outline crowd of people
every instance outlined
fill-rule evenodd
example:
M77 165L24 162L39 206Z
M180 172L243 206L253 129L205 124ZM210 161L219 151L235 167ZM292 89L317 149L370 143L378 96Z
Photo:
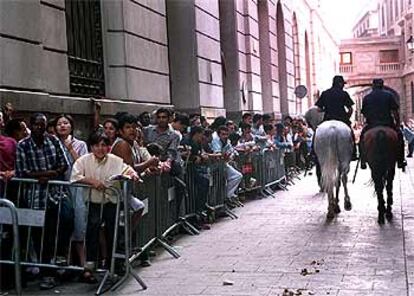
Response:
M11 104L6 104L0 113L0 195L5 195L12 200L16 195L11 185L5 193L4 184L14 177L37 179L39 184L26 194L23 206L46 211L45 233L42 241L42 231L31 232L35 252L43 252L43 261L51 260L53 241L56 235L56 224L58 220L64 229L59 229L59 241L71 243L76 254L78 264L86 268L80 279L90 283L96 282L92 271L96 267L97 253L100 253L100 267L107 267L110 255L104 246L112 246L116 208L116 200L112 193L105 191L111 184L111 177L118 175L123 175L142 183L142 176L167 173L182 179L184 160L196 164L196 181L200 194L206 194L205 164L214 159L225 159L226 193L226 202L231 208L238 197L238 189L243 175L231 162L240 155L271 149L283 149L286 161L291 165L305 168L312 145L313 132L302 118L292 118L288 116L282 121L277 121L269 114L259 114L243 113L241 122L237 123L222 116L215 118L210 124L207 119L199 114L188 115L163 108L137 115L121 112L100 122L100 103L93 101L95 105L94 127L86 141L74 136L76 127L73 118L66 113L49 119L44 113L34 113L28 120L16 116ZM82 188L70 187L66 195L64 208L72 209L58 212L50 201L61 199L62 191L46 190L46 185L50 179L85 184L93 188L88 195ZM145 205L136 197L130 203L133 212L132 227L136 227ZM55 286L54 272L42 270L41 288L47 289ZM65 260L67 248L63 247L58 250L58 255ZM144 256L142 263L148 265L148 258ZM90 208L86 211L87 198ZM106 231L99 231L103 224Z

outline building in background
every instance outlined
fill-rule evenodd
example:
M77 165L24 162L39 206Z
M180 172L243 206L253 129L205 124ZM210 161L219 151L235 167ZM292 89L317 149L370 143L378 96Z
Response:
M318 1L312 0L135 0L94 0L84 1L62 0L29 0L25 1L0 1L0 103L10 102L21 112L43 111L52 114L69 113L80 119L92 117L93 107L90 97L98 98L102 104L102 115L109 116L121 111L128 111L136 114L162 106L175 108L188 112L200 112L210 118L223 114L236 119L245 111L272 113L276 117L300 114L313 104L321 90L330 86L332 77L337 71L337 43L330 33L318 11ZM301 84L308 87L308 95L303 99L296 98L294 88ZM88 120L78 120L85 128L90 124Z
M368 6L362 11L362 15L358 19L357 23L353 26L353 37L355 38L370 37L374 37L379 35L379 17L378 13L379 9L374 0L368 4Z
M342 41L339 48L340 52L340 71L349 81L348 89L355 92L355 98L358 102L370 87L370 81L374 78L383 78L386 86L396 97L400 104L402 120L406 120L414 118L414 76L413 53L414 48L413 29L413 21L414 3L410 0L378 0L373 2L376 12L375 14L371 7L366 10L362 11L362 16L357 22L355 28L360 34L357 38ZM374 32L371 27L374 22L369 21L370 27L364 30L363 24L366 24L367 16L376 14L378 18L378 34L374 34L367 36L368 32ZM360 105L359 101L356 105Z

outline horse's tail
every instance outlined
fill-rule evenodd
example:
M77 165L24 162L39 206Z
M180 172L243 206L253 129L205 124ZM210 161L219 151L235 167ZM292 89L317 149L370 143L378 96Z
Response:
M338 154L339 149L337 136L339 135L335 132L328 137L328 143L326 143L325 150L326 154L323 161L320 165L321 165L321 169L322 177L321 175L322 189L326 192L332 194L337 181L338 173L338 163L339 159Z
M388 147L389 147L388 143L388 139L385 131L383 130L379 130L375 136L373 154L373 166L377 172L380 172L382 176L386 171L388 166L387 157L389 157Z

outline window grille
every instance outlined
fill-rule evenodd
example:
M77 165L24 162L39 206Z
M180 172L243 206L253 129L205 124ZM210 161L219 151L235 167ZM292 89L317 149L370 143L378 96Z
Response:
M101 22L101 5L100 0L65 0L68 50L68 58L70 81L70 93L76 95L103 96L105 92L103 54L102 29Z

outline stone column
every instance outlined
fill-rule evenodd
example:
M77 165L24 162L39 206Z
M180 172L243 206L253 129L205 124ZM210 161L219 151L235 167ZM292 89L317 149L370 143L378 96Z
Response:
M171 89L172 101L176 108L189 113L199 112L210 119L225 114L223 96L223 86L220 41L219 9L218 0L207 1L199 0L169 0L167 4L169 50L171 73Z

